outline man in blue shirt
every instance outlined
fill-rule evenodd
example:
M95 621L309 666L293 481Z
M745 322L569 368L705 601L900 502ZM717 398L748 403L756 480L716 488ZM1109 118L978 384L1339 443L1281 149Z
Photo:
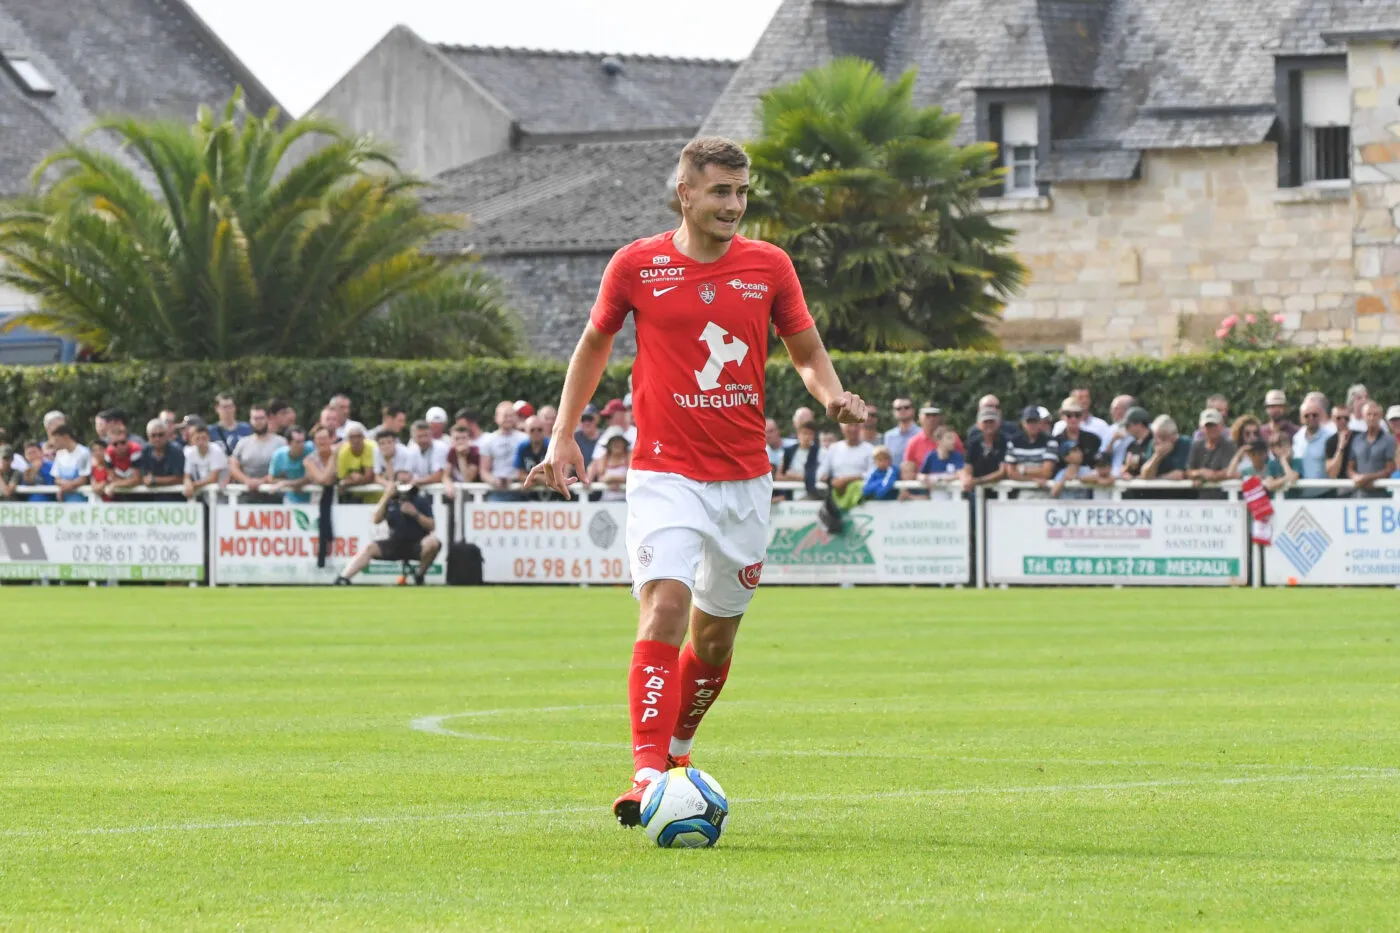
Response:
M284 491L284 502L291 504L305 504L310 502L310 494L303 489L309 483L305 468L305 458L310 451L306 444L306 434L304 429L294 426L288 431L289 444L274 451L269 465L268 478L275 481L275 488Z
M220 393L216 398L217 422L209 427L210 442L218 444L224 448L227 455L231 457L241 438L254 434L252 428L248 423L236 420L236 406L233 397L226 393Z

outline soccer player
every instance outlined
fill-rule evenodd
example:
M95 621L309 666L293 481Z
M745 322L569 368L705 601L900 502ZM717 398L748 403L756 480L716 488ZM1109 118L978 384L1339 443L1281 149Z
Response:
M586 468L572 429L596 389L617 332L630 312L635 318L638 350L633 369L636 442L626 485L628 511L626 539L640 620L628 681L634 767L633 786L613 803L613 811L622 826L638 825L642 793L667 767L688 766L695 730L725 684L738 627L759 582L767 545L772 479L765 441L764 380L770 325L775 326L808 390L838 423L863 424L867 407L860 397L844 390L810 316L791 260L779 247L737 235L749 192L749 159L738 143L714 137L692 140L681 153L676 188L683 219L679 229L635 241L615 254L604 273L599 295L569 366L548 453L527 477L527 484L545 483L566 497Z

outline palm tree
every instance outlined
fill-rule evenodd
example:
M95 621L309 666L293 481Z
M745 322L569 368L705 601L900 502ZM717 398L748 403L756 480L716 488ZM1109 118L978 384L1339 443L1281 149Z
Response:
M897 350L994 345L991 329L1004 303L1024 279L1025 269L1008 249L1013 232L994 223L978 204L983 190L1000 179L995 146L983 143L960 147L952 142L959 120L936 107L918 108L912 101L914 71L888 83L867 60L847 58L808 72L794 83L771 90L761 99L761 138L749 146L754 176L749 215L754 235L784 247L792 257L813 312L830 346L854 350Z
M217 116L203 106L193 126L121 117L103 121L81 140L54 153L35 170L36 193L0 208L0 280L38 298L38 308L9 322L77 339L102 356L115 359L198 360L262 356L319 357L371 353L387 356L454 354L469 344L493 355L513 355L519 331L496 290L478 270L426 256L421 247L457 224L453 219L424 212L415 193L421 183L399 172L385 148L315 117L283 122L275 110L261 117L247 113L239 90ZM127 158L103 142L115 137ZM311 149L315 149L298 161L291 148Z

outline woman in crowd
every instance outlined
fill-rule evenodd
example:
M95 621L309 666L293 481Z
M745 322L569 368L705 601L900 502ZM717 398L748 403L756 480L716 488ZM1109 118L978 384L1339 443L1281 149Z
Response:
M1233 423L1230 430L1230 436L1237 449L1237 453L1242 451L1251 442L1262 437L1260 420L1252 415L1246 414L1236 419Z
M630 449L625 434L619 429L611 428L599 439L605 453L600 457L596 456L588 470L588 480L593 483L604 483L607 488L603 491L600 501L626 501L625 487L630 457Z

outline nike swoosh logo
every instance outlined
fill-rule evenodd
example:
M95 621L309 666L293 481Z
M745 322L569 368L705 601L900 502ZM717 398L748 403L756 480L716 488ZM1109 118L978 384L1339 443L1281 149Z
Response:
M647 744L645 745L639 745L635 746L635 751L639 751L648 748L652 748L656 746L653 744Z
M660 289L653 288L653 296L658 297L678 287L677 285Z

